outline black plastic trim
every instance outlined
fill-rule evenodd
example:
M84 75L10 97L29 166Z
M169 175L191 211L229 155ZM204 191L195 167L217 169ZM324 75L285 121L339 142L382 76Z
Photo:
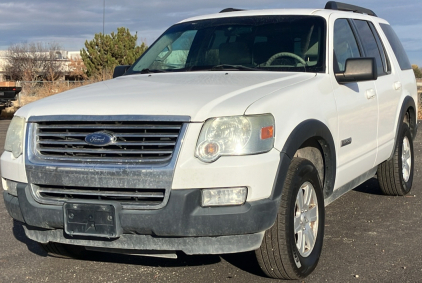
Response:
M129 69L130 65L119 65L121 66L116 66L113 73L113 78L116 78L122 76L126 73L127 69Z
M354 12L357 13L366 14L368 15L377 17L377 16L372 10L358 6L353 5L345 3L333 1L328 1L326 4L325 9L337 10Z
M25 222L20 209L18 198L12 195L11 195L6 191L4 191L3 194L4 202L7 210L9 214L12 218L21 222Z
M201 208L201 191L197 188L187 190L175 190L171 191L169 202L164 208L157 210L122 210L119 214L121 226L124 234L138 234L171 237L210 236L218 236L251 234L264 231L271 227L275 221L278 208L278 201L275 197L246 203L240 206L214 207ZM36 202L31 195L29 185L19 184L17 188L18 198L7 194L3 197L8 206L20 207L22 217L15 213L10 213L12 217L34 227L49 229L63 229L63 206L43 205ZM79 201L79 203L104 203L100 201Z
M324 190L324 198L329 197L333 192L336 174L336 149L334 141L330 131L326 125L320 121L311 119L302 122L294 129L286 141L281 152L286 154L289 159L293 159L294 155L301 145L312 138L316 138L320 144L324 155L324 168L325 170L323 192ZM280 162L283 162L283 158Z
M374 57L370 58L350 58L346 59L345 70L344 72L335 73L335 78L339 84L344 84L354 82L368 81L377 80L378 76L377 71L377 65Z
M41 229L27 225L23 225L27 237L37 242L44 243L52 242L73 245L85 246L89 250L99 250L104 252L123 253L146 255L159 251L166 253L171 253L175 251L182 251L187 254L219 254L236 253L257 250L261 244L264 234L263 232L251 234L222 236L218 237L158 237L151 235L123 234L118 239L102 239L91 237L70 237L61 229L49 230ZM88 247L95 247L94 249Z
M222 10L218 13L234 12L239 11L244 11L244 9L230 8L226 8Z
M412 139L415 140L417 133L417 127L416 106L415 102L413 98L407 95L403 101L401 109L399 118L397 122L396 132L394 146L392 150L392 152L389 159L392 159L394 155L395 150L397 143L397 138L401 129L401 126L403 122L405 116L408 110L414 110L409 112L410 114L409 120L410 124L409 126L411 134Z

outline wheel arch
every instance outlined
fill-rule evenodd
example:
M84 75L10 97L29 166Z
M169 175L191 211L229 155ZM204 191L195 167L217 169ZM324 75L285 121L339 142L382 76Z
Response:
M416 104L414 100L411 96L406 96L403 101L400 112L397 122L395 138L394 142L394 146L392 150L389 160L393 157L395 149L397 145L397 137L401 128L401 124L405 121L407 120L410 129L412 140L414 140L416 136L417 132L417 111Z
M291 161L295 157L300 157L305 158L311 161L319 171L322 184L323 190L324 198L328 197L332 194L334 187L336 172L336 156L334 140L330 131L324 123L318 120L310 119L302 122L296 126L287 139L281 151L281 158L273 191L272 197L277 197L281 196L282 190L287 172ZM318 159L321 158L322 163L318 164ZM317 149L320 154L319 158L317 151L312 149ZM323 168L323 172L320 171Z

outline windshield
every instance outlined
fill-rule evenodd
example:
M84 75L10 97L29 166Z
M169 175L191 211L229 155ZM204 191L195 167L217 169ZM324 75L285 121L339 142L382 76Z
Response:
M251 17L230 17L195 21L178 24L171 27L133 64L126 74L158 72L172 72L214 70L232 70L253 71L258 70L300 72L323 72L325 66L324 62L325 40L325 19L315 16L255 16Z

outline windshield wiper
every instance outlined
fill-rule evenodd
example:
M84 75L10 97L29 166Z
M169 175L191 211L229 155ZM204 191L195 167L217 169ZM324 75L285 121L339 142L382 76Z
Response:
M256 68L248 67L241 65L219 64L221 65L216 65L211 68L210 70L212 71L229 70L248 71L260 71L260 69Z
M143 69L139 72L142 74L156 73L160 73L165 72L165 71L153 69L152 70L147 68Z

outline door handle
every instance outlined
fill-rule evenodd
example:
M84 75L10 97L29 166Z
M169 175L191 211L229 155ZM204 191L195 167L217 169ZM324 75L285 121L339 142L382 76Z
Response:
M374 89L370 89L366 90L366 93L367 99L371 99L375 97L376 93Z
M396 90L400 90L402 86L401 82L398 81L394 83L394 89Z

